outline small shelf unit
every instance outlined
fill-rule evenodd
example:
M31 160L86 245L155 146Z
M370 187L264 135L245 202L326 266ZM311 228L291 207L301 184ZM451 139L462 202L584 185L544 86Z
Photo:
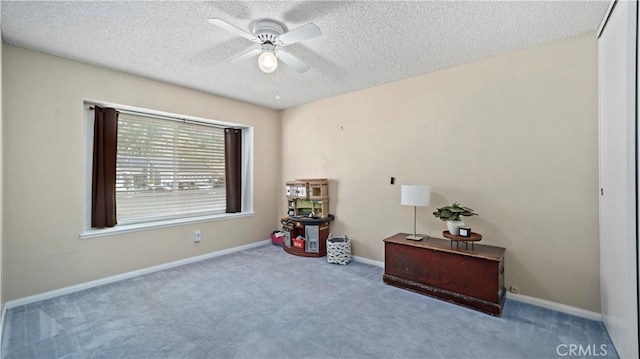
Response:
M334 217L329 212L328 180L324 178L316 179L298 179L286 182L287 216L281 220L283 232L285 234L283 247L286 252L291 254L308 257L320 257L326 255L326 240L329 234L329 226Z

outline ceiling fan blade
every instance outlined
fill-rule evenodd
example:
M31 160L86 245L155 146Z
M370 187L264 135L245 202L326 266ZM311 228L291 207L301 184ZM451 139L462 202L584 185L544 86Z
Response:
M300 73L303 73L309 70L310 67L301 61L296 57L283 50L279 50L275 52L275 55L287 65L295 70Z
M243 37L252 41L257 41L257 37L249 33L244 30L233 25L221 19L217 18L213 18L208 20L209 23L219 27L235 34L239 36Z
M290 31L286 33L279 36L280 45L285 46L289 45L303 41L317 37L323 35L319 27L312 23L308 23L308 24Z
M254 45L249 49L244 51L237 54L225 61L226 62L232 62L239 61L253 57L259 55L262 51L261 49L257 48L256 49Z

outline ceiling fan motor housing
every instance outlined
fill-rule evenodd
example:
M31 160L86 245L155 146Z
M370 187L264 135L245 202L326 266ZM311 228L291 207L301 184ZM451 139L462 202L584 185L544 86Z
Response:
M285 30L283 25L275 21L271 20L259 20L252 26L253 28L252 32L260 42L263 45L267 44L276 45L279 36L284 34Z

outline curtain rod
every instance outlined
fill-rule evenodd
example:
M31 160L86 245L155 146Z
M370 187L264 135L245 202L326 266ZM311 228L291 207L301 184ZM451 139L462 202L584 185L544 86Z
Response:
M172 121L179 122L186 124L190 124L210 127L221 128L229 128L226 126L195 120L190 120L183 118L173 116L152 114L146 112L121 109L111 106L111 108L114 108L117 112L125 114L139 115L140 116ZM94 110L96 106L90 106L89 109Z

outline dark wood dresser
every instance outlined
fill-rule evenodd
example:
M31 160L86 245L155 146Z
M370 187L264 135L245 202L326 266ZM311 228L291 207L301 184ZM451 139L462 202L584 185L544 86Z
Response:
M449 240L426 237L421 241L414 241L405 239L409 234L400 233L385 239L385 267L383 277L384 283L441 299L497 316L501 316L506 294L504 286L504 248L486 245L475 244L473 250L453 247Z

